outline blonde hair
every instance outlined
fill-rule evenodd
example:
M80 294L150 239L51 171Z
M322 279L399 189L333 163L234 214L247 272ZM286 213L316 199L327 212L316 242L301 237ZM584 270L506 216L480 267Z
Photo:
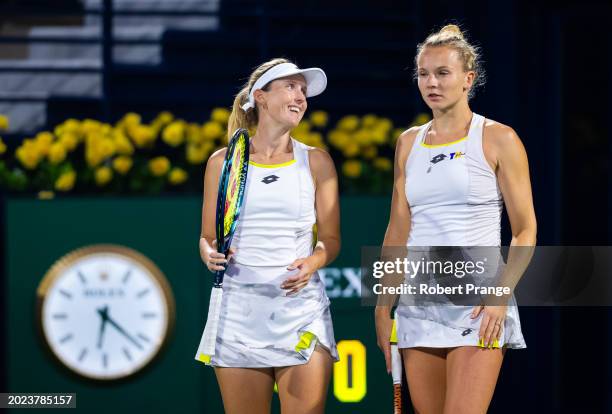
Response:
M268 70L277 65L284 63L292 63L288 60L283 58L275 58L258 66L251 74L247 82L235 97L231 113L229 117L227 130L228 140L237 128L243 128L250 129L256 126L258 121L258 115L257 108L251 108L245 112L241 107L244 104L248 101L249 94L251 89L257 80ZM267 85L262 89L266 90L268 85Z
M418 44L415 59L415 70L414 75L416 79L418 75L418 59L423 50L427 47L434 47L447 46L457 51L463 64L463 70L466 72L471 71L475 71L475 78L468 94L468 98L472 98L476 89L485 84L485 73L481 59L480 48L469 43L458 25L452 24L443 26L438 32L430 34L423 43Z

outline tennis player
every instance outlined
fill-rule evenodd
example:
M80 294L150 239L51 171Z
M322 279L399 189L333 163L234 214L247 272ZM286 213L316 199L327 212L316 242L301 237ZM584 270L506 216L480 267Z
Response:
M390 218L384 241L387 246L434 246L500 246L500 221L504 203L510 221L512 234L511 246L534 246L536 241L536 225L526 152L518 136L512 128L472 112L468 103L476 87L484 82L478 49L467 42L458 26L449 25L432 34L418 47L415 64L419 90L425 102L432 110L433 120L423 126L410 128L399 137L396 150L394 186ZM516 302L513 295L505 306L464 306L449 304L405 306L399 305L396 312L398 346L402 352L412 402L417 413L485 413L491 401L506 348L525 348ZM392 327L389 306L377 306L375 313L378 345L384 351L388 372L390 368L389 339Z
M257 128L250 142L250 160L243 205L228 259L215 250L215 210L218 181L226 149L215 152L208 161L204 179L204 197L200 246L201 256L211 273L227 265L223 287L224 292L215 355L198 354L196 358L214 367L226 413L269 413L273 389L276 381L283 413L323 413L332 365L338 359L327 295L317 270L331 262L337 256L340 246L338 189L337 176L332 159L325 151L302 144L290 136L290 131L298 125L307 108L307 98L323 93L327 83L326 74L319 68L300 69L286 59L274 59L256 68L246 85L236 96L228 127L229 135L237 128ZM313 241L313 226L316 222L318 239Z

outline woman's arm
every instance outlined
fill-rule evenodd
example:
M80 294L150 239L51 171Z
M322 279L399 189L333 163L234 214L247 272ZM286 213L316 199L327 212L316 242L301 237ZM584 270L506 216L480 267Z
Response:
M226 147L212 154L208 159L204 176L204 189L202 213L202 224L199 245L200 256L211 272L224 269L220 264L228 262L223 255L216 251L216 246L215 217L219 179L223 162L225 157Z
M281 287L289 290L288 294L294 293L305 287L314 272L332 262L338 255L340 248L340 221L338 187L338 178L333 161L328 153L321 149L315 148L308 152L310 167L315 186L315 202L317 233L317 243L311 255L305 258L299 258L287 268L291 270L299 268L300 272L284 281Z
M418 128L414 127L404 132L398 139L396 147L394 166L394 183L391 204L390 217L383 243L382 260L394 260L398 255L398 247L405 247L409 236L411 216L405 193L405 167L408 156L416 138ZM391 308L395 301L397 295L379 295L375 313L375 320L377 339L377 343L384 355L386 364L387 372L391 373L391 359L390 336L393 322L390 315ZM380 281L386 286L399 284L403 279L403 275L387 275Z
M511 227L512 235L511 246L535 246L536 240L537 226L533 202L527 155L521 140L512 128L495 122L491 127L485 129L485 149L495 161L496 172L499 186L502 193Z
M512 238L506 266L496 286L509 287L512 292L528 266L531 259L536 241L537 227L532 195L527 155L521 140L513 129L505 125L492 121L486 121L483 137L483 149L487 160L496 173L499 187L502 194L511 226ZM484 309L484 314L479 334L486 347L490 344L492 338L499 338L505 317L508 296L501 298L493 298L494 302L504 301L503 306L476 306L471 317L476 318Z
M411 221L410 210L405 193L405 166L410 151L414 143L418 129L416 126L402 133L398 139L396 147L394 166L394 183L392 195L390 216L388 225L384 237L383 246L406 246Z

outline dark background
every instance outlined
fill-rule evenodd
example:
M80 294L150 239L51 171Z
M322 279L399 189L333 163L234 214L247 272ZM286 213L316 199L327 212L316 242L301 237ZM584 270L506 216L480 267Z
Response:
M230 106L231 98L252 67L274 56L293 58L301 66L315 65L324 68L330 77L327 92L316 101L316 107L330 111L330 116L371 112L391 117L397 125L407 125L415 114L426 109L411 78L416 44L445 23L458 23L482 49L488 81L472 101L472 110L515 128L528 152L538 225L538 245L608 245L612 236L610 177L612 146L609 123L612 89L610 80L612 32L608 26L612 8L607 1L566 1L546 2L477 0L467 1L332 1L308 0L293 4L285 1L220 1L221 30L197 34L171 30L164 37L164 63L153 69L108 64L103 70L107 79L103 100L52 97L47 120L51 126L70 117L103 115L112 122L133 109L145 117L166 109L186 119L198 120L214 106ZM515 411L516 400L525 399L525 412L612 412L612 357L610 353L612 313L609 308L520 308L528 350L508 352L491 408L493 413ZM71 11L79 8L79 2L0 1L0 7L15 8L26 14L62 7ZM530 396L516 395L512 389L519 383L534 391ZM535 370L546 373L547 381L533 379ZM506 222L503 239L507 245L510 237ZM0 378L0 391L5 387L4 369ZM0 348L6 342L0 336Z

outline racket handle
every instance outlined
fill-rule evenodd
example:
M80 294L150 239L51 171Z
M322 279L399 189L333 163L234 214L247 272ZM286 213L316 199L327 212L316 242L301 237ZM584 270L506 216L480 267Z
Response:
M402 364L402 358L398 348L396 344L391 344L391 371L394 384L400 384L401 386L402 380L402 373L403 369Z
M393 396L394 406L394 414L402 414L402 358L399 350L396 343L391 343L391 371L393 380L394 398Z
M216 288L221 288L223 281L225 270L220 270L222 271L215 271L214 278L213 287Z
M215 348L219 322L220 316L222 297L222 288L217 287L213 287L211 291L211 295L209 307L208 316L201 343L202 353L211 357L215 355Z

